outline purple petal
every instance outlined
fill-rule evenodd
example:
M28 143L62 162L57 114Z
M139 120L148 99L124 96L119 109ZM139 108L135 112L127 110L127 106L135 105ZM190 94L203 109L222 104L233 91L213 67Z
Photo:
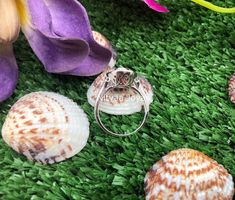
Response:
M18 79L18 69L15 58L13 52L12 46L10 45L3 45L1 46L0 47L0 102L4 101L5 100L12 95L17 83Z
M38 30L28 29L23 29L25 35L31 47L37 56L41 61L48 72L55 73L60 73L77 68L77 63L82 62L86 58L88 54L89 50L88 44L85 42L77 39L63 40L63 38L50 38L46 36Z
M48 0L44 2L43 0L27 0L29 11L34 29L27 27L23 27L24 32L32 48L44 65L47 71L55 73L58 73L87 76L98 74L106 67L110 60L112 55L111 51L101 46L94 41L92 34L90 25L86 11L81 4L74 0Z
M94 37L92 37L92 33L91 28L87 14L85 9L78 1L74 0L47 0L47 5L46 5L49 10L52 20L52 28L55 34L62 37L67 37L80 38L85 40L89 40ZM31 1L34 2L34 0Z
M153 0L144 0L145 3L152 9L159 12L162 12L165 13L170 11L166 8L157 3Z

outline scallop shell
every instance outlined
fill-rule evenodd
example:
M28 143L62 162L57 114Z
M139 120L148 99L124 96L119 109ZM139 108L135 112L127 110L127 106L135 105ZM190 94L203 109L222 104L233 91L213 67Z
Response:
M230 79L229 84L229 97L231 102L234 103L235 103L235 75L234 73Z
M104 47L110 50L111 52L112 50L112 55L113 55L108 65L109 68L113 68L115 66L116 62L117 55L116 51L113 47L109 41L105 36L100 33L96 31L92 31L94 40L99 44Z
M115 115L126 115L135 113L141 111L143 103L144 103L143 100L138 93L134 90L130 88L116 88L109 90L101 101L100 106L100 111L110 114ZM105 77L106 73L111 70L110 69L106 69L102 74L98 76L88 90L87 94L88 102L93 106L95 105L95 101L105 79ZM153 93L152 88L148 81L145 78L141 77L140 80L140 84L142 85L144 92L146 96L146 102L149 106L153 99Z
M234 184L231 176L223 166L218 164L218 163L202 153L195 150L189 149L180 149L171 152L165 156L159 161L155 164L147 174L145 178L145 184L146 200L159 200L161 199L168 200L232 200L234 192Z
M28 159L46 164L47 163L51 164L55 162L59 162L71 157L81 151L86 144L89 136L89 123L86 115L82 109L74 102L66 97L52 92L34 92L36 93L31 93L21 98L13 105L8 114L2 129L2 136L4 141L16 151L26 156Z

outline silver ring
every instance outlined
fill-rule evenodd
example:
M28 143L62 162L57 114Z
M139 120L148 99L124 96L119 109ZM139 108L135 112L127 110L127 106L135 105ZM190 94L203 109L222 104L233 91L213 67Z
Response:
M100 127L106 132L112 135L122 137L129 136L135 133L140 130L146 121L149 111L149 103L148 105L145 96L145 94L141 85L139 77L131 70L129 70L125 68L118 68L110 71L106 74L105 80L97 96L94 108L94 112L95 118ZM138 128L133 131L134 132L121 134L120 133L116 133L106 128L102 121L101 122L99 105L100 105L102 99L106 94L110 90L114 88L127 88L127 87L131 88L137 92L142 98L144 103L143 104L144 112L144 117Z

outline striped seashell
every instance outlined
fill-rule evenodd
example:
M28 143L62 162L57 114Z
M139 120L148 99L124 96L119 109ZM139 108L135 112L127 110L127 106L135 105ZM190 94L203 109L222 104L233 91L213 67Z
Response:
M100 33L96 31L92 31L94 40L99 44L104 47L112 51L112 55L113 55L109 63L107 68L113 68L115 66L117 58L117 54L115 49L113 47L109 41L105 36Z
M145 178L145 186L146 200L215 200L232 200L234 193L234 184L231 176L223 166L218 164L217 162L200 152L195 150L189 149L181 149L170 152L154 165L147 174Z
M144 101L136 91L130 88L114 88L110 90L109 90L101 101L100 106L100 111L110 114L115 115L127 115L135 113L141 111ZM110 71L110 69L106 69L102 74L97 77L93 83L89 88L87 94L88 101L90 105L94 106L99 92L104 82L106 73ZM152 102L153 100L153 93L152 88L150 84L145 78L141 77L140 79L140 83L144 91L147 103L149 106Z
M28 159L39 162L44 164L58 162L62 161L73 156L82 150L86 144L89 136L89 123L86 115L82 109L74 102L66 97L62 96L62 95L50 92L34 92L36 93L31 93L21 98L13 105L8 114L2 129L2 136L4 141L16 151L26 156Z
M229 81L229 90L228 88L229 93L229 97L231 102L234 103L235 103L235 74L233 74Z

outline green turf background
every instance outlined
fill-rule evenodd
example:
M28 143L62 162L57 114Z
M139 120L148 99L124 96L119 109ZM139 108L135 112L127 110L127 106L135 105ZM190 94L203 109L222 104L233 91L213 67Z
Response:
M42 65L34 55L22 35L15 45L15 51L20 71L19 83L13 96L8 100L0 105L0 125L1 127L7 113L13 103L25 94L36 91L53 91L67 96L82 106L91 121L89 142L82 152L67 161L57 164L44 166L30 162L12 150L0 138L0 199L51 199L96 199L103 200L144 199L143 180L147 170L166 153L177 148L188 147L200 150L224 165L235 178L235 108L228 100L227 83L235 68L235 15L218 14L207 10L186 0L172 1L168 0L162 1L172 11L168 14L159 14L152 11L139 1L118 0L82 0L83 5L87 8L93 28L105 34L117 49L119 58L118 65L127 67L142 73L147 77L154 89L154 101L151 106L150 116L144 128L136 135L126 138L116 138L103 133L94 120L92 107L87 103L86 92L94 78L84 78L53 75L45 72ZM121 122L114 119L105 122L111 126L119 125L118 130L125 130L129 127L125 125L121 126ZM227 0L222 3L218 1L212 1L223 6L235 6L233 0ZM139 117L133 116L128 118L132 127L138 123Z

